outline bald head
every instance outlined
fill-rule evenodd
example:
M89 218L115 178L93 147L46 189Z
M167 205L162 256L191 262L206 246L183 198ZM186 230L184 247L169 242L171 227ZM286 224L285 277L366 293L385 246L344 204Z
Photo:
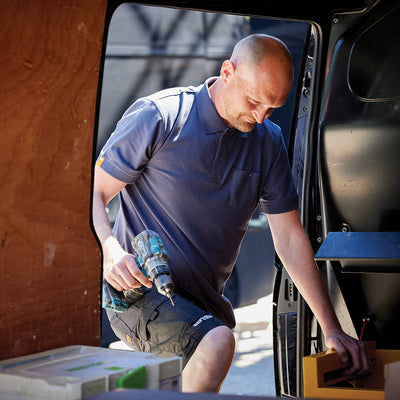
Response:
M247 71L259 66L263 63L274 63L278 62L281 68L283 68L291 79L293 75L293 68L291 55L286 45L280 39L264 34L254 34L244 38L238 42L234 48L232 55L230 59L237 69L245 69Z
M277 38L262 34L257 34L246 37L237 43L229 60L225 60L221 66L220 75L209 88L209 92L219 114L228 126L233 127L243 132L249 132L255 127L256 123L261 123L270 116L273 110L284 105L292 85L293 79L293 67L290 53L285 44Z

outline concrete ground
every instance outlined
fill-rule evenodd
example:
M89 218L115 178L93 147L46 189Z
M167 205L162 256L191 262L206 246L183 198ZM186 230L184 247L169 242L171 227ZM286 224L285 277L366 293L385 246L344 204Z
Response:
M227 394L263 396L275 397L275 385L273 365L272 324L272 295L260 299L255 305L235 309L235 313L237 325L234 331L236 342L236 347L235 354L232 366L224 382L220 394Z

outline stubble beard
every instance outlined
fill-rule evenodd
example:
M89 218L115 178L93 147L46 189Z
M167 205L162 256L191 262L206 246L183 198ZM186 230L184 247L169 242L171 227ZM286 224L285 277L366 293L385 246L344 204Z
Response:
M244 114L240 114L236 116L230 116L228 113L227 118L227 120L230 126L238 130L238 131L247 133L252 131L254 128L256 124L256 122L248 122L249 117Z
M252 121L251 122L251 117L243 113L234 114L231 110L235 108L231 106L231 102L226 100L224 106L225 110L225 120L228 126L237 129L238 131L247 133L252 131L257 123Z

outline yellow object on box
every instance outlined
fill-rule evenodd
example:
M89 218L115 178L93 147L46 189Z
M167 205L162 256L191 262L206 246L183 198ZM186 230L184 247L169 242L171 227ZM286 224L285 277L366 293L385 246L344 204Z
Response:
M347 366L341 362L336 351L327 351L303 357L304 394L305 398L331 399L368 400L385 400L385 366L400 361L400 350L376 350L376 354L374 360L374 368L372 373L361 377L345 377L342 373Z

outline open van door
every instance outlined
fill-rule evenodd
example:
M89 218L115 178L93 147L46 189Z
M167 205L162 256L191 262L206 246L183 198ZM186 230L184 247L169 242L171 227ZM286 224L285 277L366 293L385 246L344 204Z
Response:
M328 286L336 312L346 332L352 335L376 340L377 346L396 348L394 323L399 316L399 269L395 255L389 251L399 242L396 232L400 230L398 197L399 189L399 95L398 56L399 39L393 32L400 21L397 0L327 0L323 2L304 0L300 2L267 0L242 2L192 0L190 9L255 17L303 21L309 24L293 116L289 149L295 183L301 200L300 211L303 225L319 258L318 264ZM278 258L275 259L276 279L274 289L274 354L276 393L284 397L298 397L303 394L302 375L302 357L324 349L324 339L316 321ZM187 9L188 3L182 0L171 1L144 1L142 4L171 6L175 9ZM348 264L346 256L337 252L330 243L339 243L339 249L347 249L354 261ZM109 0L108 20L112 10L121 4L122 0ZM373 247L376 251L371 254L361 251ZM370 233L368 238L357 234ZM379 243L375 247L368 243Z
M400 344L396 337L396 323L400 316L400 178L400 36L395 33L400 23L400 6L397 1L384 0L360 4L353 9L333 11L328 25L312 24L303 60L303 75L297 91L297 108L293 119L290 150L293 175L301 201L300 209L303 225L309 236L315 251L317 264L326 281L335 310L344 330L349 334L362 339L375 341L377 348L399 349ZM278 258L276 262L277 271L274 292L274 358L277 395L284 397L299 397L303 395L302 372L302 356L325 350L324 339L316 321Z

